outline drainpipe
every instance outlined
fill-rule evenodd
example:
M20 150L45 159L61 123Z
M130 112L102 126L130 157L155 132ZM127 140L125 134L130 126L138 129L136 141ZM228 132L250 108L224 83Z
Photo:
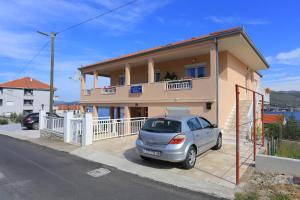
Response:
M216 51L216 119L217 117L216 122L219 128L219 53L218 44L218 40L219 39L215 38L214 43L215 43Z

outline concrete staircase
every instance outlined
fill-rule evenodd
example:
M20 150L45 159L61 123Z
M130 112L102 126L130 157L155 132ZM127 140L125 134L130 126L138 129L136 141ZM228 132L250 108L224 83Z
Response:
M248 113L251 106L251 101L247 100L241 100L240 103L240 123L239 121L240 127L240 141L241 143L245 143L249 142L250 138L248 137L250 136L249 129L251 125L249 122L248 117ZM236 141L236 106L234 106L228 118L222 131L223 131L223 141L229 143L235 143Z

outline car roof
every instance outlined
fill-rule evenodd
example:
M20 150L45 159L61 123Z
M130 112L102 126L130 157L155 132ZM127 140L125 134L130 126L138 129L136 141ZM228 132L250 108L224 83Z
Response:
M154 118L162 118L171 120L182 121L186 121L194 117L198 117L200 116L189 114L185 114L187 115L164 115L153 117Z

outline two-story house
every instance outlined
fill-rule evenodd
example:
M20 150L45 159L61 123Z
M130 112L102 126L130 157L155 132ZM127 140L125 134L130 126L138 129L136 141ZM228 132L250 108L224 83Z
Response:
M42 109L49 110L49 105L50 87L49 85L29 77L26 77L3 83L0 84L0 115L5 116L10 116L11 113L23 114L24 115L29 114L27 113L37 112Z
M191 113L200 115L219 125L222 129L226 122L235 105L235 83L254 90L259 90L262 77L258 71L270 68L267 63L247 34L243 28L238 27L186 40L152 48L114 58L82 67L78 70L82 72L80 103L82 112L85 112L88 106L92 106L94 115L98 116L98 107L110 107L111 118L115 117L119 118L122 114L124 118L143 117L148 117L164 115L169 107L183 107L189 109ZM98 88L98 80L100 76L106 77L110 77L110 86L102 88ZM86 88L86 79L87 75L93 76L94 84L93 88ZM241 92L241 99L248 99L250 95L246 92Z

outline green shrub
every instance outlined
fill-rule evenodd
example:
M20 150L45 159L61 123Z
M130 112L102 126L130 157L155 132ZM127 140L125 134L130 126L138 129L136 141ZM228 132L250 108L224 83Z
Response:
M275 124L267 124L265 128L265 135L268 140L270 140L272 138L277 139L279 137L281 130L281 124L277 123L273 123Z
M22 114L20 114L15 118L14 122L17 123L21 123L23 119L24 118Z
M250 192L246 193L236 193L235 196L235 200L258 200L258 196L257 193L253 192Z
M10 118L13 122L17 117L17 114L15 112L10 114Z
M8 124L8 120L6 119L0 119L0 125L4 125Z

